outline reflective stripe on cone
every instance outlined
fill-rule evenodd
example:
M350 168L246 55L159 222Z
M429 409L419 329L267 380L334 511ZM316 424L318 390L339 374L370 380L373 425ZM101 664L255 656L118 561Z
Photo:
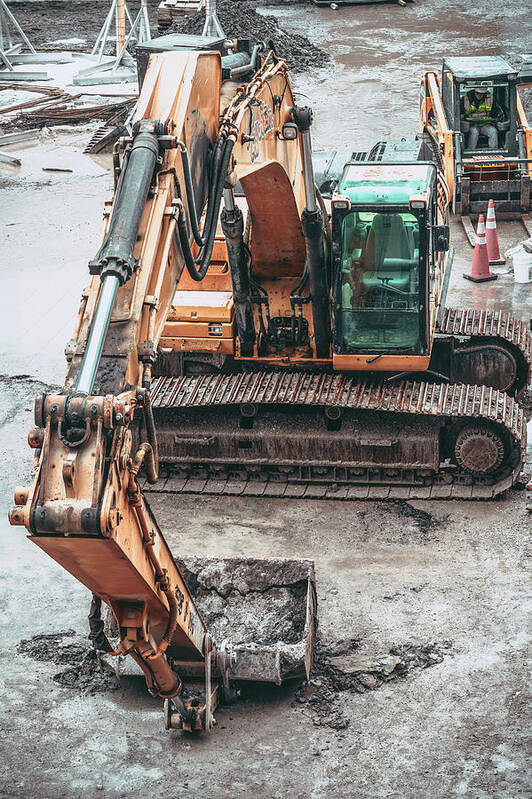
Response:
M486 221L486 240L489 264L499 265L505 263L505 259L501 257L496 224L494 201L490 198L488 205L488 209Z

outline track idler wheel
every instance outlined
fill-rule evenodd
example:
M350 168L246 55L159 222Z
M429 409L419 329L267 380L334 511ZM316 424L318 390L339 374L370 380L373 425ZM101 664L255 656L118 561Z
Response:
M458 465L467 472L474 474L491 474L497 471L504 461L506 454L506 447L504 437L496 428L480 423L472 423L461 428L455 440L454 449L454 457Z

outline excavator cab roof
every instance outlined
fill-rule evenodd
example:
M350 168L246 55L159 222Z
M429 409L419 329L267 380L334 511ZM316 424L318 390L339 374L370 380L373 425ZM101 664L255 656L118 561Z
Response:
M451 71L456 80L464 80L478 78L504 77L516 76L516 71L506 59L500 56L473 56L469 57L454 57L443 59L443 68Z
M397 163L371 162L354 162L346 165L338 186L338 191L341 195L349 197L352 204L369 206L382 205L408 205L412 198L429 193L435 170L433 164L425 162L409 163Z

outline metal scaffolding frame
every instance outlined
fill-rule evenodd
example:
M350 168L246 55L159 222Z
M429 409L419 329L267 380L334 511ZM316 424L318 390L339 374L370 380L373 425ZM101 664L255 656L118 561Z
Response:
M47 60L45 56L37 53L26 35L4 0L0 0L0 77L7 73L9 78L9 82L18 81L47 80L49 75L45 72L19 72L14 69L14 64L30 62L37 63ZM20 52L25 45L31 53L25 55ZM16 43L12 28L17 35L22 41Z
M138 43L148 41L151 37L147 5L147 0L141 0L141 6L134 20L131 16L125 0L112 0L108 14L95 42L91 55L97 59L97 63L80 71L74 78L73 83L77 85L87 85L97 83L115 83L136 81L137 75L134 60L126 49L134 38ZM110 58L104 57L104 50L110 39L112 27L115 31L116 45L116 56ZM129 31L126 36L126 19L130 26Z
M203 37L211 37L213 36L226 38L217 14L216 7L216 0L206 0L205 13L205 22L202 34Z

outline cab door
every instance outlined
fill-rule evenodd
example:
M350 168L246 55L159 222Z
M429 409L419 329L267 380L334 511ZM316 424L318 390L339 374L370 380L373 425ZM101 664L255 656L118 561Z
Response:
M449 70L444 68L442 71L442 79L441 84L442 100L448 125L451 130L460 130L459 125L456 124L455 101L456 93L453 73Z

